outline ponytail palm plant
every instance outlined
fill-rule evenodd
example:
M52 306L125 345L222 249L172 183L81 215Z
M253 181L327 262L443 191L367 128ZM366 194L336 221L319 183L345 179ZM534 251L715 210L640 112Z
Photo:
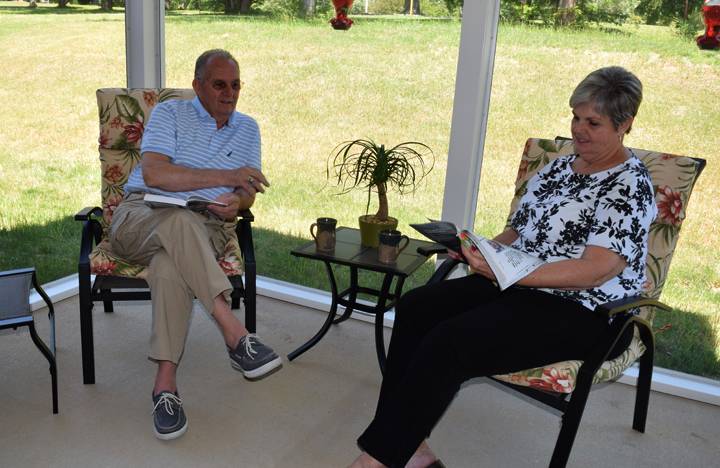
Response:
M367 190L368 197L365 215L360 217L363 245L377 246L377 233L383 229L394 229L397 225L397 219L389 216L387 192L393 189L401 194L413 192L421 180L432 170L434 163L434 154L427 145L414 141L404 142L388 148L369 139L358 139L341 143L333 150L329 158L326 173L329 180L334 180L341 188L340 195L356 189ZM376 215L368 215L373 191L378 195L378 209ZM368 223L375 232L364 232L364 227Z

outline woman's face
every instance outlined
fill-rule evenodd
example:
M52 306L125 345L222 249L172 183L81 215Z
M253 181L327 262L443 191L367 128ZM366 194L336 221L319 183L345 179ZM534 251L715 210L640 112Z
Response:
M596 112L594 102L577 105L572 111L573 115L571 126L571 131L576 152L584 159L589 162L602 157L613 154L622 146L622 139L632 120L630 118L617 129L615 128L610 117Z

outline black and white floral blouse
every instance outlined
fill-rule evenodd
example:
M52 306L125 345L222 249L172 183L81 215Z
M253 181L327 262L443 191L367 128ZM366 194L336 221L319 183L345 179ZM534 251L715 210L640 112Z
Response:
M571 166L577 155L561 157L548 164L529 181L517 209L511 219L511 226L519 235L513 246L549 262L580 257L587 245L605 247L626 259L627 266L620 274L598 287L583 290L539 289L577 301L593 311L597 305L641 292L644 279L649 228L657 213L651 179L644 164L632 153L626 162L604 171L588 175L575 173Z

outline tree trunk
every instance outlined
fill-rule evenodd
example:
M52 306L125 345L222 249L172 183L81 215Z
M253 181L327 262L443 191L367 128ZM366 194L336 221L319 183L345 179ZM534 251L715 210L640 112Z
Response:
M684 12L683 17L686 21L688 19L689 11L689 0L685 0L684 5Z
M113 7L112 0L102 0L101 3L101 9L107 11L111 11Z
M68 3L69 3L69 0L59 0L58 3L58 8L66 8Z
M403 13L406 14L410 14L411 8L411 1L412 1L412 14L419 15L421 15L420 4L420 0L404 0L404 8Z
M377 185L378 194L379 206L378 210L375 216L380 221L387 221L389 213L388 205L387 192L387 187L385 183Z
M239 0L224 0L224 13L227 14L236 14L239 12L240 8Z
M576 0L558 0L558 21L560 25L564 26L573 23L575 20L575 14L574 9L576 5Z
M250 8L252 1L253 0L240 0L240 8L239 10L240 14L249 14L250 12Z
M316 0L303 0L303 13L305 17L311 17L315 15L316 9Z

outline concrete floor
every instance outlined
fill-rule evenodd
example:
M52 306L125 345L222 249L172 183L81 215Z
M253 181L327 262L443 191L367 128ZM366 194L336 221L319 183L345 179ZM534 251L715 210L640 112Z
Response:
M168 442L157 441L152 433L150 392L154 368L145 357L150 319L149 304L117 305L115 314L104 314L100 305L94 311L97 384L82 385L77 297L56 304L57 320L60 414L51 414L50 380L46 362L30 341L28 332L0 332L0 467L275 467L344 467L358 454L354 441L372 416L380 381L370 324L351 320L333 328L318 346L263 381L249 383L230 367L218 330L201 310L195 314L179 381L190 429L182 438ZM646 434L638 434L631 429L634 389L617 383L592 392L568 466L577 467L720 467L720 408L658 393L652 394ZM486 383L474 383L465 387L431 436L431 445L448 467L547 467L559 426L558 417ZM262 297L258 301L259 334L284 356L314 334L324 319L321 312ZM42 337L48 337L47 317L42 311L35 316Z

